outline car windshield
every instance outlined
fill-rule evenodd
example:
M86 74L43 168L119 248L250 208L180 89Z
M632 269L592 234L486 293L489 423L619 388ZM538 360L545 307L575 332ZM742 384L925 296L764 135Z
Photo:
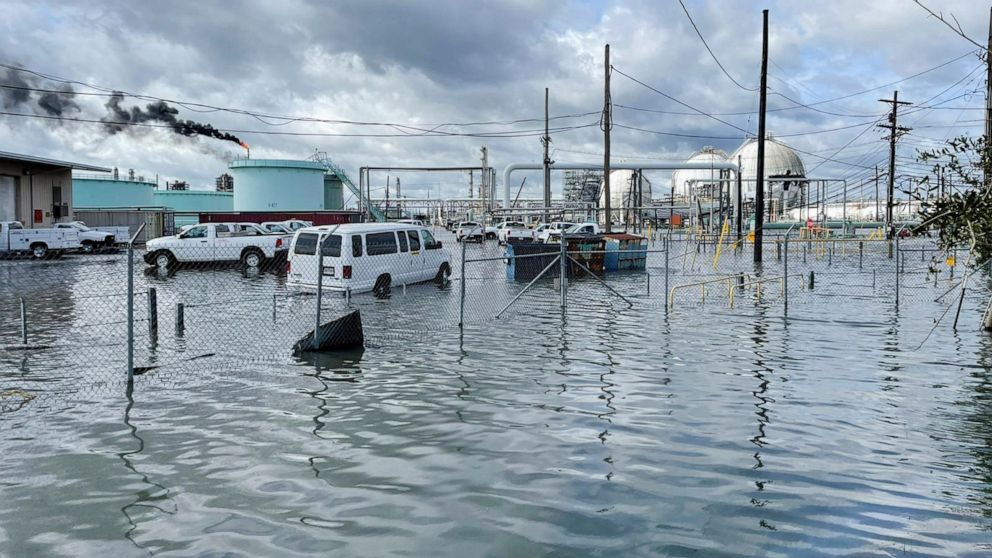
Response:
M82 231L86 232L87 231L91 231L92 229L84 224L79 222L76 222L72 223L72 227L73 226L79 230Z
M572 226L565 230L566 233L576 233L581 232L581 231L585 226L586 225L579 224L577 225Z

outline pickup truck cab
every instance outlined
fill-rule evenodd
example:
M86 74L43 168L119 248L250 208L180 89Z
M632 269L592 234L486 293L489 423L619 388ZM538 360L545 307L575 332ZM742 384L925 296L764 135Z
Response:
M100 230L86 226L84 222L80 221L73 221L65 223L59 223L55 224L54 228L59 229L69 229L77 231L83 253L91 253L99 249L106 248L112 248L116 243L128 241L128 227L115 227L111 230Z
M575 223L565 222L556 222L558 221L550 223L538 233L538 240L545 243L552 242L557 242L563 231L575 225Z
M460 242L464 240L467 241L475 240L481 242L485 239L485 230L483 225L473 221L463 221L458 223L458 225L455 230L456 241Z
M297 231L290 248L287 265L287 286L313 292L317 289L318 246L323 254L322 285L323 290L358 293L371 291L379 296L388 294L392 285L409 284L427 281L445 282L451 273L451 255L426 227L406 224L386 223L365 223L310 227Z
M597 223L580 223L572 226L564 231L564 234L571 235L596 234L601 234L602 230Z
M59 228L55 229L25 228L19 221L0 222L0 254L8 255L29 254L38 260L53 256L60 256L64 251L77 249L81 247L78 231L74 229Z
M173 267L177 264L200 262L239 262L247 267L261 267L265 262L285 257L288 246L282 236L263 234L260 229L239 232L235 230L238 224L215 223L193 225L179 234L150 240L146 244L145 262L149 265L165 268Z

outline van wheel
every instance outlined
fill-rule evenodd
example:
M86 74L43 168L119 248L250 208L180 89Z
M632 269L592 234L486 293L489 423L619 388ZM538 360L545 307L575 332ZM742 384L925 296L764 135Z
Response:
M451 270L449 265L446 261L440 265L440 266L438 271L434 279L434 282L439 285L443 285L448 282L451 274Z
M375 282L373 288L373 294L377 297L383 297L388 296L391 290L391 276L388 274L383 274L378 277Z
M264 259L264 255L257 249L247 249L242 253L241 260L242 265L251 268L259 267L262 263Z
M94 244L89 241L87 241L82 243L82 251L87 254L90 254L94 252L95 248Z
M172 253L166 250L164 250L157 253L154 258L154 262L159 269L168 270L175 266L176 260Z
M43 259L47 256L48 252L48 246L42 243L37 243L30 246L30 249L33 257L37 259Z

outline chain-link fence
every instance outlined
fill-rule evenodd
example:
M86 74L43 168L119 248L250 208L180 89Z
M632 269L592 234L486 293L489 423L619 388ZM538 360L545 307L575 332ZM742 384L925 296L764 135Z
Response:
M37 259L31 254L0 261L0 413L70 397L84 397L126 388L130 373L136 385L209 370L232 369L251 361L308 362L322 358L311 350L332 348L352 353L368 346L423 342L428 333L462 327L465 335L486 335L487 327L516 327L515 315L545 313L580 319L585 313L619 312L638 304L676 317L686 312L743 311L752 306L779 307L783 316L807 306L817 313L854 313L916 306L922 315L938 319L963 291L964 279L975 271L965 251L943 253L930 238L894 240L766 238L762 265L753 263L753 245L712 235L682 235L667 231L587 237L566 237L564 244L459 242L446 230L373 224L323 227L290 235L265 234L212 224L186 230L181 238L152 240L145 246Z

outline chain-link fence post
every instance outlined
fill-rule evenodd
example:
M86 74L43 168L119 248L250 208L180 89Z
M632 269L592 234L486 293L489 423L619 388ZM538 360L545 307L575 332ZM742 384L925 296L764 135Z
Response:
M21 332L22 344L26 346L28 343L28 329L27 324L26 301L22 296L20 299L20 308L21 328Z
M564 237L564 230L560 237L560 279L559 284L560 288L561 308L563 315L566 311L567 283L567 277L568 261L566 240Z
M665 256L665 269L664 294L665 312L668 313L669 309L669 256L671 244L671 225L669 225L668 235L664 242Z
M128 243L127 256L127 305L126 309L127 341L127 392L129 396L133 389L134 361L134 261L133 239Z
M464 311L466 287L466 272L465 268L466 258L466 241L463 239L461 243L461 274L460 297L459 328L462 328L464 324Z
M312 349L318 349L318 344L319 334L321 327L322 293L323 279L323 243L329 235L327 235L322 238L318 237L318 242L316 247L318 256L317 261L318 262L316 283L317 287L316 292L316 300L315 327L313 336Z
M897 310L899 306L901 270L900 269L900 265L899 236L898 233L895 237L895 249L894 254L895 272L895 306ZM890 250L892 246L890 243Z
M787 317L788 311L788 300L789 294L788 283L789 275L788 271L789 253L789 235L787 231L784 241L784 253L785 251L783 262L783 281L784 313Z

